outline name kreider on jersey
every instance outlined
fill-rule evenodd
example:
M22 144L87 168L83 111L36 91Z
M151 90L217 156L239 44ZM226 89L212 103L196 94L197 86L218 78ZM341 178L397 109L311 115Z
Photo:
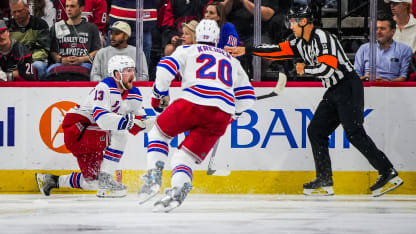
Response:
M219 48L211 46L203 45L199 45L201 46L197 46L198 52L201 53L208 51L219 53L225 56L230 59L231 59L231 55L223 50Z

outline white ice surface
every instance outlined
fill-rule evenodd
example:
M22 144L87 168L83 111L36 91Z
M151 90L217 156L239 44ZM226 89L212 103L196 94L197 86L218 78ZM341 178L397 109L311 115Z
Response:
M139 207L135 194L129 194L126 198L114 199L103 199L97 198L93 195L57 195L53 194L49 197L43 197L39 195L0 195L0 233L40 233L44 234L71 233L167 233L253 233L257 234L274 233L300 233L304 234L319 233L370 233L385 234L416 233L416 196L403 196L387 195L377 198L373 198L369 195L361 196L338 196L314 198L302 196L276 195L206 195L190 194L182 205L170 213L151 213L153 200Z

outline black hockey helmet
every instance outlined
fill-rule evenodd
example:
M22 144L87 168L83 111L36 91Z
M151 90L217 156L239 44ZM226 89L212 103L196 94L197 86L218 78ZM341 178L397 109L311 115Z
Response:
M291 7L288 13L287 18L289 19L296 18L300 19L301 18L306 18L310 20L312 20L313 16L312 9L306 4L305 4L294 2Z

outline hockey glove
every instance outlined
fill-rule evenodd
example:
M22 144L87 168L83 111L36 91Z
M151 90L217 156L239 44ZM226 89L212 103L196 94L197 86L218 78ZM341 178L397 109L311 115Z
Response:
M145 132L149 132L154 125L155 123L156 118L154 117L139 116L135 116L134 120L133 121L134 124L133 124L132 128L129 129L129 132L133 135L137 135L137 133L143 130Z
M163 112L164 109L169 105L170 97L168 96L161 96L161 98L160 99L153 97L152 98L151 104L154 110L159 113Z
M134 117L135 117L133 113L129 113L127 114L122 118L122 122L120 128L119 126L119 130L127 129L128 130L132 128L134 124Z

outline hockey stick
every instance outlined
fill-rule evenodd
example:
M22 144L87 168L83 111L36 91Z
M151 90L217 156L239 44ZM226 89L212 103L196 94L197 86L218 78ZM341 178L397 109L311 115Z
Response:
M222 176L228 176L231 172L230 170L224 169L220 170L214 169L213 168L214 161L218 147L220 140L219 138L213 147L211 157L209 162L207 171L207 175Z
M263 95L257 96L256 99L257 100L265 99L271 97L277 96L282 93L285 87L287 80L287 76L283 73L279 72L279 76L277 84L275 88L271 93Z

